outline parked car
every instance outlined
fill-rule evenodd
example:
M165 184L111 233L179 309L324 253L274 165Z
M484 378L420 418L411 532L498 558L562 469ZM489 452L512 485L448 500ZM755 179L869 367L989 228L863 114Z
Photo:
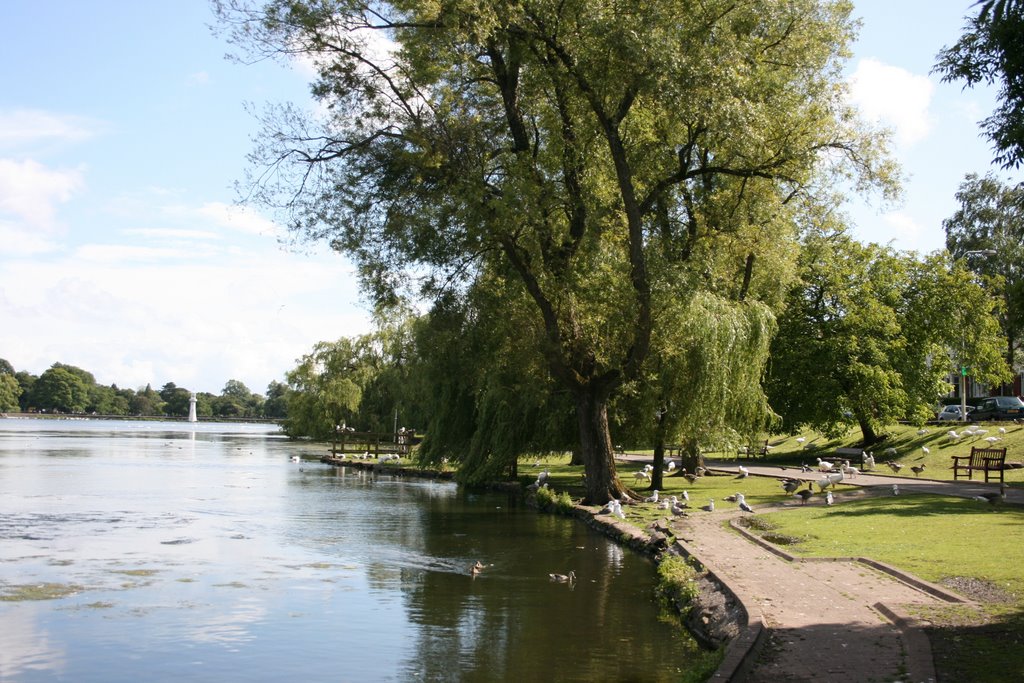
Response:
M984 421L1007 420L1024 418L1024 401L1015 396L997 396L983 399L977 408L969 413L968 418L971 422Z
M960 409L960 405L957 404L945 405L938 414L936 419L940 421L962 421ZM973 406L966 406L966 411L969 417L973 410Z

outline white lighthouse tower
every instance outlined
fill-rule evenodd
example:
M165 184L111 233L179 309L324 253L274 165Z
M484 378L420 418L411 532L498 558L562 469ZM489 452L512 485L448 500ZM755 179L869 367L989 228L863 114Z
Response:
M196 406L197 400L194 393L190 396L190 403L188 420L190 423L194 423L198 421L197 418Z

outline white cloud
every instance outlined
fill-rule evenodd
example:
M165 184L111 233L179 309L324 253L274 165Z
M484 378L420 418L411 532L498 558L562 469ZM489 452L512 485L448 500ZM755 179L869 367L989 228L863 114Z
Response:
M252 390L262 392L270 381L279 379L318 341L365 333L370 327L367 314L357 305L358 294L350 266L337 255L301 256L280 251L272 240L265 240L262 246L197 263L160 257L159 251L133 250L124 245L90 245L64 257L0 261L0 350L15 367L39 374L57 360L92 371L100 383L131 387L172 382L193 390L219 393L227 379L239 379Z
M98 127L97 123L80 117L63 115L32 109L17 109L13 110L0 110L0 148L9 150L51 141L79 142L93 137Z
M934 84L927 76L917 75L899 67L888 65L874 59L861 59L850 79L850 96L852 101L868 119L894 129L897 145L910 146L926 138L933 128L933 122L929 110L934 90Z
M55 226L56 205L67 201L85 185L81 169L53 170L33 160L17 161L9 159L0 159L0 215L12 216L28 228L35 229L52 230Z
M210 202L203 205L196 211L197 215L213 221L216 225L229 228L235 231L253 235L274 236L279 235L281 231L276 224L252 210L242 206L226 204L221 202Z
M57 250L60 246L39 232L27 230L20 226L0 220L0 253L8 257L22 257L43 254Z

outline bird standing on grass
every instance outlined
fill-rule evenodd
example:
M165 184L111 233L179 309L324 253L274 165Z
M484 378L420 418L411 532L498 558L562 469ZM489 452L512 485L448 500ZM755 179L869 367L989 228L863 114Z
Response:
M659 499L658 490L655 489L650 497L645 498L644 501L646 503L657 503Z
M915 465L910 468L915 474L915 476L919 476L925 470L926 466L923 462L921 465Z
M738 470L738 474L737 478L745 478L749 475L749 471L744 465L739 465Z
M710 499L708 504L702 507L701 509L707 512L714 512L715 508L714 499Z
M744 496L740 493L737 494L738 500L738 506L741 511L749 513L753 513L754 511L749 504L746 503Z
M797 479L784 479L781 483L783 489L786 493L791 494L795 493L799 488L801 484L801 481Z
M894 462L890 460L885 463L893 472L898 474L904 465Z
M833 505L834 501L833 493L829 490L826 494L826 505L830 506Z
M990 492L974 496L973 499L979 501L988 503L993 507L1005 500L1005 484L1001 484L999 492Z
M806 503L813 495L813 490L809 488L794 493L794 496L801 498L802 504L806 504Z

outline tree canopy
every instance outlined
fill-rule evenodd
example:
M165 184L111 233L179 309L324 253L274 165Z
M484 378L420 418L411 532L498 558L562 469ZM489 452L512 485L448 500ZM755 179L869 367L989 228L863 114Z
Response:
M877 441L884 426L900 418L920 422L930 419L936 398L949 390L946 378L963 364L978 381L989 382L1005 379L1008 369L1000 357L998 324L992 314L993 302L962 266L952 266L946 257L937 254L922 261L876 245L863 245L844 235L822 235L809 238L801 256L800 282L792 289L772 347L768 391L772 405L783 417L785 430L809 426L835 436L854 426L860 426L866 445Z
M980 122L984 133L991 140L995 154L994 160L1005 168L1017 168L1024 159L1024 39L1024 3L1014 0L986 0L975 4L980 6L978 14L968 19L961 37L953 46L945 48L939 53L935 70L943 74L943 81L963 81L968 88L981 83L998 85L998 105L992 115Z
M625 492L615 473L607 412L608 402L624 383L638 379L651 354L655 312L662 299L718 289L740 299L779 285L803 216L823 201L832 175L853 175L863 184L884 182L892 171L879 153L885 139L865 133L845 101L841 67L853 29L850 3L791 0L620 3L607 0L456 1L367 3L343 0L245 2L225 0L216 3L222 23L252 55L300 57L315 65L319 119L287 105L267 114L263 142L255 151L250 199L282 210L298 237L325 240L354 258L364 285L378 300L391 300L404 285L418 285L417 293L463 292L482 275L508 280L528 298L531 313L518 338L541 357L555 384L572 396L590 500L605 500Z
M1011 368L1017 367L1018 355L1024 340L1024 187L1007 185L991 173L981 178L975 174L968 174L955 196L962 206L949 218L943 221L947 248L955 259L962 260L966 266L982 278L988 292L999 302L996 310L1005 340L1005 360Z

